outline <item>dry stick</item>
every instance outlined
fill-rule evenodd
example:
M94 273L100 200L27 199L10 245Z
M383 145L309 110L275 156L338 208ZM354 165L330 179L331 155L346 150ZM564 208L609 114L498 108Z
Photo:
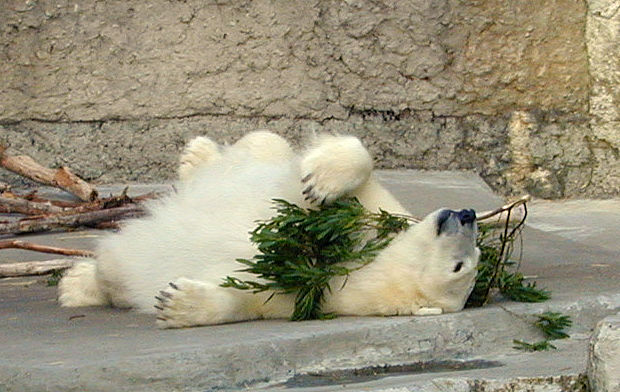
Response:
M12 156L5 154L6 148L5 146L0 145L0 165L9 170L40 183L60 188L73 194L84 201L94 201L97 197L97 191L89 184L71 172L68 168L64 167L55 170L44 167L34 161L31 157L23 155L21 156Z
M53 260L28 262L12 263L8 263L0 264L0 278L11 277L15 277L46 274L52 272L69 268L76 262L76 260L68 259L57 259Z
M511 203L505 205L492 211L484 212L477 217L478 222L479 221L488 219L503 212L508 211L518 205L528 203L531 199L531 195L525 195Z
M29 215L34 215L50 213L54 214L66 211L66 208L55 206L50 203L44 203L34 202L18 198L9 198L0 196L0 213L17 213Z
M54 229L71 227L88 226L97 224L101 222L114 220L123 218L136 217L144 215L144 208L139 205L124 205L124 206L69 215L58 215L37 219L25 219L14 222L4 223L0 224L0 234L18 234L49 231Z
M3 241L0 241L0 249L19 249L28 250L45 253L59 254L63 255L72 256L93 257L94 253L90 251L86 250L73 249L67 248L62 248L43 245L36 244L29 242L17 240L7 240Z
M516 206L521 204L525 204L531 200L531 195L524 195L515 201L493 210L481 213L476 218L477 221L482 221L511 210ZM418 223L422 221L422 219L412 216L404 214L390 214L392 215L406 219L414 223ZM499 220L503 221L507 218L500 216Z

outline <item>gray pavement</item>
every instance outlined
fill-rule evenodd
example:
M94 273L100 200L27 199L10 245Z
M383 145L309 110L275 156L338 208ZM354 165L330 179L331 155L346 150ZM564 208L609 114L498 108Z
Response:
M576 390L586 369L587 347L592 329L600 318L620 312L620 245L619 240L620 200L593 201L530 202L528 223L524 235L522 272L537 279L538 285L552 290L553 300L540 304L521 304L506 301L454 314L425 317L344 317L329 321L289 322L282 319L178 330L157 330L152 317L128 311L108 308L60 308L55 299L55 288L46 286L43 277L0 279L0 391L183 391L238 390L355 391L474 390L484 384L488 390L530 385L533 390ZM381 178L414 214L421 216L439 207L491 209L504 203L475 174L457 172L381 171ZM561 311L572 315L574 324L569 331L572 338L556 342L557 350L540 353L523 353L512 349L512 339L534 341L542 338L528 321L528 316L547 310ZM74 232L26 236L20 238L60 246L91 249L100 233L92 229ZM53 256L15 250L1 250L0 262L49 259ZM130 186L130 191L141 193L153 187Z

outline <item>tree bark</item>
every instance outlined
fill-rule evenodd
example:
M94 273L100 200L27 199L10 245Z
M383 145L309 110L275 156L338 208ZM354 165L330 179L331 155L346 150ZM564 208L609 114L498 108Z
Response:
M54 271L70 268L78 259L54 259L56 260L38 261L30 262L10 263L0 264L0 278L39 275L50 273Z
M83 250L66 248L55 247L43 245L36 244L29 242L17 240L7 240L3 241L0 241L0 249L10 249L8 248L28 250L45 253L62 254L60 255L75 256L90 257L95 256L93 252L87 250Z
M94 201L97 197L97 191L89 184L71 172L68 168L64 167L55 170L44 167L39 164L30 157L25 155L17 156L11 156L5 153L6 147L0 145L0 165L9 170L40 183L60 188L68 192L73 194L84 201Z
M55 214L64 212L66 209L61 207L55 206L50 203L40 203L18 198L9 198L0 196L0 213L16 213L28 215L47 214Z
M63 215L56 215L48 217L35 219L23 219L18 221L5 223L0 223L0 234L19 234L49 231L60 228L87 226L95 225L101 222L140 216L144 215L144 208L139 205L132 204L119 207L73 214Z

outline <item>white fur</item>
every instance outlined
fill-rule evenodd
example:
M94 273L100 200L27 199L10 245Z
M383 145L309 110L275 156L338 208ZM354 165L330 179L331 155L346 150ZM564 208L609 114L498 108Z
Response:
M368 208L377 212L379 208L398 213L407 213L398 201L376 181L372 174L372 159L358 139L348 136L322 136L298 157L282 138L265 130L249 134L232 146L221 147L204 137L194 139L186 148L181 158L179 192L150 205L151 216L128 222L119 233L107 236L98 245L96 262L81 263L72 268L58 286L62 306L110 305L134 308L143 312L156 312L161 327L180 327L214 324L261 318L281 318L291 316L294 304L294 295L277 295L265 302L271 293L255 294L219 286L227 275L245 279L256 278L237 271L242 267L235 259L253 257L258 251L249 240L249 233L259 220L268 219L273 213L271 199L282 198L305 207L329 202L343 195L354 195ZM419 315L461 310L472 286L479 253L474 244L475 231L462 230L452 235L437 235L437 211L399 235L368 265L350 275L342 290L343 278L333 279L331 292L326 294L323 311L344 315ZM462 268L457 273L453 272L456 261L462 261Z

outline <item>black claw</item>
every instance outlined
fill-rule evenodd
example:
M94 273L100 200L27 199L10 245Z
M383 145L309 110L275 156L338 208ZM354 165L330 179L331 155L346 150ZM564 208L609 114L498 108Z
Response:
M160 302L164 302L165 300L165 299L158 296L153 297Z
M306 195L310 193L313 189L313 186L311 185L309 186L302 191L302 194Z
M165 310L164 309L163 307L156 305L154 305L155 308L161 311Z
M303 183L307 183L305 182L309 181L312 176L312 173L311 173L307 175L301 179L302 184Z
M167 319L162 317L156 317L157 320L166 321L167 321Z
M176 290L180 290L178 286L172 282L169 282L170 287L171 287Z
M169 293L162 290L162 291L159 292L160 295L169 299L172 298L172 294Z

